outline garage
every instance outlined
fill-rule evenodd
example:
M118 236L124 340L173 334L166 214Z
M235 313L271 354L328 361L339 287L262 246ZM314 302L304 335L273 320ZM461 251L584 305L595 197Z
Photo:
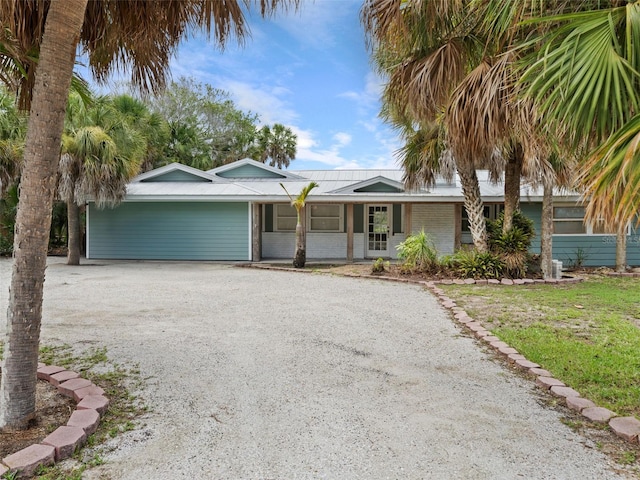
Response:
M87 207L87 258L98 259L190 260L241 261L250 260L250 208L248 202L141 202L125 202L114 208L98 209L94 203L89 203Z

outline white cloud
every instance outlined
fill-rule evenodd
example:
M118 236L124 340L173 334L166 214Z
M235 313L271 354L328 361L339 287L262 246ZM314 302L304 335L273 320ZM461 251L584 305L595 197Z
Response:
M345 146L350 144L352 140L352 136L350 134L343 132L337 132L333 137L333 138L337 143L337 144L341 146Z

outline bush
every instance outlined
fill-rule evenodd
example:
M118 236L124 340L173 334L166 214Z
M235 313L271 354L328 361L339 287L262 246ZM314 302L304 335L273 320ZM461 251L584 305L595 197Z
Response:
M488 240L490 249L496 256L500 258L504 265L504 273L508 276L516 278L520 278L526 275L529 262L529 255L528 251L533 237L535 233L532 221L524 216L520 211L514 213L513 226L509 231L503 233L502 228L505 214L501 214L498 220L487 222Z
M378 258L373 262L371 271L373 275L374 274L384 273L388 268L390 266L390 262L386 261L382 258Z
M498 278L502 276L505 265L502 259L490 252L480 253L474 249L472 250L458 250L448 261L449 266L455 274L464 278L487 279Z
M440 267L435 246L430 236L422 230L418 233L407 237L405 241L399 244L396 248L398 251L398 258L403 261L400 269L411 272L434 273L438 271Z

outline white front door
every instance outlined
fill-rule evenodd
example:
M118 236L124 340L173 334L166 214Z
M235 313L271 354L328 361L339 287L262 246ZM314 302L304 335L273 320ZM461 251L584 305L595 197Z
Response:
M367 205L367 217L366 221L367 225L366 249L367 253L367 257L389 257L389 244L388 240L389 232L389 205Z

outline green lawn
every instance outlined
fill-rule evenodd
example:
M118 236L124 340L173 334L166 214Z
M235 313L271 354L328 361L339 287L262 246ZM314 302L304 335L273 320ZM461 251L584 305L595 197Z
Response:
M442 286L449 296L466 309L469 314L480 321L497 336L531 360L541 365L559 379L599 405L610 409L622 415L635 415L640 418L640 279L603 277L593 276L581 283L562 285L500 286L458 285Z

